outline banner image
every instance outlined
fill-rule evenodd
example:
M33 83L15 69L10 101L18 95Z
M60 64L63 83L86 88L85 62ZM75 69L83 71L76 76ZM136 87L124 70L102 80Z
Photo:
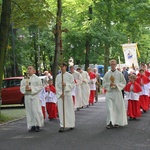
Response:
M133 64L135 68L139 68L138 64L137 55L137 50L138 52L137 47L137 43L130 43L126 44L123 44L122 46L124 54L125 62L126 66L130 68L132 68Z

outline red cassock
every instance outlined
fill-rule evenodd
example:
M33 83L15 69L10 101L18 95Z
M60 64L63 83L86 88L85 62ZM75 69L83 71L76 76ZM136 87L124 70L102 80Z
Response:
M42 106L42 111L44 119L46 118L45 106Z
M46 109L48 114L48 118L50 119L54 119L57 118L58 114L58 109L56 103L50 102L46 102ZM50 86L46 87L46 92L48 87L49 88L51 92L55 93L56 95L56 88L52 85L48 85Z
M95 92L95 90L90 90L89 103L90 104L94 104ZM89 76L91 80L96 78L96 74L92 72L89 72Z
M150 72L149 71L145 71L145 76L147 76L150 80ZM149 108L150 106L150 89L149 91Z
M139 102L140 100L140 107L145 111L147 111L149 108L149 104L150 104L148 95L146 95L142 94L140 97ZM149 83L150 81L148 77L144 75L139 75L136 80L138 84L139 82L140 86L141 84L145 84L145 85Z
M150 77L150 72L145 70L144 73L144 74L146 77ZM140 74L140 73L138 73L137 75L139 78Z
M129 99L128 100L127 115L132 118L136 118L141 116L140 105L140 104L139 100L135 100ZM129 82L125 87L124 89L126 92L130 92L131 85L133 85L133 90L132 88L133 92L134 93L140 93L142 90L140 86L137 82L131 83L133 82Z
M145 73L145 76L150 77L150 72L148 71L143 72Z

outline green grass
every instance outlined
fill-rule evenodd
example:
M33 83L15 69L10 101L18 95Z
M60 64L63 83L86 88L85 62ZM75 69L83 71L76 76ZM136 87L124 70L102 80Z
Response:
M25 109L23 108L17 109L19 108L15 109L2 109L0 115L0 124L10 121L25 117Z
M0 124L3 123L10 121L12 118L8 116L3 115L5 114L0 114Z

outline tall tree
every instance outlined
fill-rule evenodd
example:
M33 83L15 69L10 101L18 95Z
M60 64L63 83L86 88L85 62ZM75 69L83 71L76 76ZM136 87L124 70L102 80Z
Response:
M90 41L91 36L89 32L90 31L87 31L86 35L87 33L86 38L85 51L85 69L87 72L87 68L89 67L89 57L91 45L91 39ZM93 20L92 19L92 13L93 9L92 11L92 6L89 6L89 13L88 11L89 15L89 21ZM86 29L88 30L89 30L90 29Z
M8 38L10 24L11 12L11 0L3 0L2 3L2 11L1 15L0 30L0 65L1 63L0 68L0 98L1 96L1 90L2 84L2 80L4 69L4 63L7 46Z
M52 71L54 82L55 85L55 78L57 74L58 68L59 58L60 60L59 56L60 58L60 49L62 42L61 44L61 39L60 35L61 37L61 31L62 33L61 29L61 25L62 21L61 23L62 9L62 0L57 0L57 8L56 23L55 28L53 32L54 32L55 38L55 50L54 61Z

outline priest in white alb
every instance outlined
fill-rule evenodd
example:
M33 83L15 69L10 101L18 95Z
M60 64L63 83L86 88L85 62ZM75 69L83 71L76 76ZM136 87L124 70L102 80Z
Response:
M72 91L75 85L74 79L72 74L71 74L66 71L67 65L68 64L63 63L60 65L61 69L61 73L56 76L56 81L55 85L56 89L56 95L58 102L58 110L60 123L60 127L59 132L63 132L66 128L71 130L74 129L75 125L75 117L74 106L72 96ZM61 89L63 88L64 90Z
M35 70L33 66L28 66L28 73L29 77L25 78L21 81L20 91L25 95L25 106L27 122L27 126L29 130L29 132L34 131L38 132L40 131L40 127L42 127L44 123L44 120L41 106L39 96L39 94L42 89L43 88L41 79L33 73L35 73Z
M127 125L127 115L125 107L125 104L123 99L121 90L125 87L126 83L125 79L122 73L116 69L117 61L113 59L114 60L110 60L111 71L109 71L104 75L103 82L103 86L106 91L106 104L107 118L106 120L107 124L106 128L109 129L116 127L123 126Z

